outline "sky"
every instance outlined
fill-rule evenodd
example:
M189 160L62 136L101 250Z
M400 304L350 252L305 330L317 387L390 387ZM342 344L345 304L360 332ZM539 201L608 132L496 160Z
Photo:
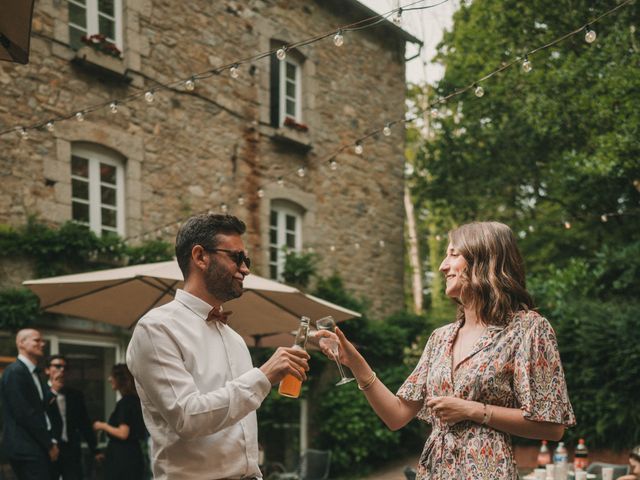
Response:
M408 82L421 83L425 81L432 84L443 76L443 70L439 65L430 63L436 52L436 46L441 40L443 31L450 28L452 24L452 16L459 4L459 0L448 0L447 2L429 9L408 11L403 13L401 27L424 42L420 57L413 59L407 63L406 77ZM416 4L416 0L358 0L378 13L385 13L411 3L416 7L438 3L438 0L426 0ZM407 58L416 54L417 50L412 44L407 44Z

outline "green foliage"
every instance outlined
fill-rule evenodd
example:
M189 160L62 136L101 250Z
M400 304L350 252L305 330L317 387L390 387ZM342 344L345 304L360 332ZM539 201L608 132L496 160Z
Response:
M10 289L0 290L0 329L14 332L33 324L41 317L38 297L28 289L22 288L17 289Z
M308 286L311 279L316 274L316 267L318 260L316 253L305 253L288 250L285 254L285 264L283 274L283 278L286 283L297 287L304 288Z

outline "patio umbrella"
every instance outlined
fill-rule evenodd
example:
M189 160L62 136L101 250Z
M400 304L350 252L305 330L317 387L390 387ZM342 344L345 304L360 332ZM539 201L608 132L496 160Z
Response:
M0 0L0 60L27 64L29 56L30 38L34 0Z
M176 260L146 264L92 272L25 281L24 285L31 289L40 299L42 307L45 311L79 317L130 328L149 310L172 300L176 289L183 286L183 277ZM247 342L248 346L268 346L291 345L293 339L290 332L298 328L300 316L305 315L313 320L331 314L337 322L360 316L360 314L305 293L293 287L252 274L244 278L244 295L224 304L225 310L233 312L228 322Z

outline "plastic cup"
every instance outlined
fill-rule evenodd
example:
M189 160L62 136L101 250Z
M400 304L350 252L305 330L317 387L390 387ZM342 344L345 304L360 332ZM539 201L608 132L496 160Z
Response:
M587 480L587 472L585 471L576 471L575 474L575 480Z
M546 480L546 469L542 468L537 468L534 470L535 480Z
M555 480L555 465L553 464L547 464L545 467L546 475L546 479L549 480Z
M602 480L613 480L613 474L614 470L613 467L603 467L602 470Z

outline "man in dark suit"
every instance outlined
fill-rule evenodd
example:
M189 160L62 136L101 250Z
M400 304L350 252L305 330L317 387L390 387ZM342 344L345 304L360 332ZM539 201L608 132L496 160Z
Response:
M93 454L97 456L96 438L90 421L82 392L65 385L65 374L68 369L68 363L63 355L53 355L48 358L45 373L48 377L48 384L56 400L49 405L49 416L52 420L54 437L57 439L60 450L60 454L57 461L53 463L53 479L58 480L61 475L63 480L79 480L83 478L81 443L83 437Z
M24 329L19 331L16 337L16 343L19 355L17 360L6 368L2 376L2 396L4 419L4 431L3 444L11 465L19 480L43 480L50 477L51 463L56 460L59 452L57 444L52 434L51 422L46 413L47 406L54 400L48 388L43 385L38 375L37 362L44 354L44 341L40 333L33 329Z

